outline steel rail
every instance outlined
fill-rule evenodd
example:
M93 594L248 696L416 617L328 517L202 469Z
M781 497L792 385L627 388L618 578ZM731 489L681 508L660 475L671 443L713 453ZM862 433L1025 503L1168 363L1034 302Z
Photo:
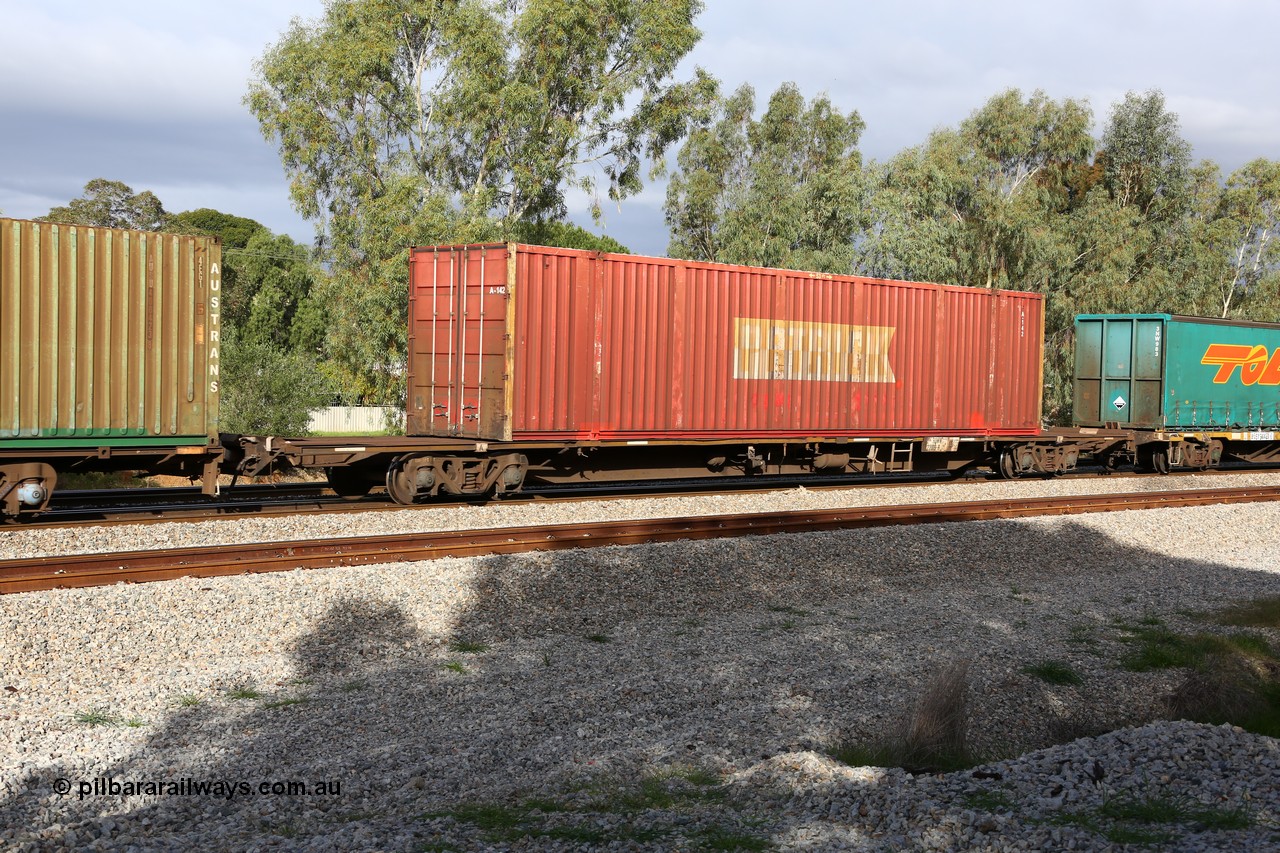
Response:
M840 530L893 525L939 523L1280 500L1280 487L1262 487L1095 495L746 514L402 534L325 540L261 543L166 550L42 557L0 562L0 593L6 593L191 577L205 577L309 568L352 566L470 556L774 534Z

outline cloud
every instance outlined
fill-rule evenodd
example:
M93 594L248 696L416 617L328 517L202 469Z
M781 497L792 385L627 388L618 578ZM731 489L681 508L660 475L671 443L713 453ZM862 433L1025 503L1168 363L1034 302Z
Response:
M1271 43L1280 27L1280 5L1253 2L1177 0L1080 0L1066 5L990 0L919 0L902 4L849 3L830 0L710 0L699 22L705 36L681 68L683 77L698 63L720 79L727 91L752 82L760 109L780 83L794 80L808 99L826 91L837 109L859 111L867 125L861 146L866 158L887 159L906 147L920 144L938 126L954 126L1004 88L1044 89L1052 98L1088 98L1100 132L1114 103L1128 91L1163 90L1197 156L1216 159L1228 173L1254 157L1280 158L1280 108L1272 91L1280 72L1280 54ZM262 138L242 102L254 60L285 31L292 17L317 18L323 11L322 0L222 0L218 3L141 0L89 3L70 0L0 0L0 114L6 116L0 142L0 206L8 215L35 216L80 194L86 180L101 176L155 191L170 209L208 206L257 219L298 239L310 239L310 230L289 208L286 180L273 145ZM606 232L637 250L660 255L668 242L661 209L666 187L657 182L617 210L606 204ZM570 198L573 219L592 228L583 198Z
M248 2L235 0L213 4L117 0L109 3L2 3L0 12L6 25L0 29L0 78L23 83L4 87L0 102L6 109L23 108L86 118L118 118L131 115L167 116L173 121L224 119L244 114L243 99L253 62L283 29L292 13L318 14L319 3Z

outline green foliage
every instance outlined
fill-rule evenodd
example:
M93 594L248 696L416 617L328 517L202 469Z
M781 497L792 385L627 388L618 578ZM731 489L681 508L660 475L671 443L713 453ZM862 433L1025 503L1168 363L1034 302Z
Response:
M251 235L243 249L224 249L226 265L235 270L234 283L224 285L223 316L225 324L237 330L242 340L260 344L269 344L277 349L316 354L322 349L327 333L327 316L317 284L324 275L309 259L309 252L286 235L274 235L264 229Z
M246 100L267 138L278 142L296 208L313 221L332 261L333 283L325 292L334 331L328 345L340 362L340 377L366 403L403 403L407 246L511 238L521 222L560 219L568 187L577 186L597 198L598 176L605 178L610 198L620 199L640 190L640 163L647 157L658 163L713 87L701 70L687 83L669 83L677 65L700 36L692 21L702 6L697 0L612 0L602 3L543 0L508 5L474 0L328 0L322 20L295 23L260 60Z
M149 478L140 478L134 471L114 471L110 472L61 472L58 476L58 487L62 490L134 489L152 487L156 485L155 481Z
M1178 836L1158 826L1185 825L1198 832L1248 829L1257 821L1246 804L1231 808L1201 804L1186 797L1171 797L1158 794L1139 796L1127 794L1108 798L1095 809L1062 811L1044 822L1051 824L1077 826L1104 837L1117 844L1155 845L1171 843Z
M621 254L630 254L630 250L615 240L605 235L598 235L571 223L560 221L517 222L512 239L518 242L565 248Z
M1062 200L1055 185L1064 170L1085 164L1094 143L1088 131L1093 118L1087 104L1069 99L1057 103L1038 90L1026 99L1018 90L1007 90L970 116L958 129L937 130L924 146L901 153L887 164L872 200L878 227L861 248L860 265L872 274L983 287L1041 289L1061 264L1065 250L1054 228Z
M1181 137L1177 116L1167 111L1163 94L1153 90L1142 96L1130 91L1123 101L1115 105L1102 138L1103 151L1099 158L1103 165L1103 181L1113 198L1122 206L1134 205L1145 218L1174 219L1184 210L1191 160L1189 143Z
M690 259L845 273L852 272L854 237L866 225L862 212L862 163L857 147L864 124L856 110L846 115L835 109L826 96L818 96L807 104L795 84L785 83L773 94L761 119L753 119L755 92L746 84L716 104L715 123L707 122L692 133L678 155L679 170L672 177L667 191L666 219L671 231L669 254Z
M254 435L306 435L311 411L329 404L334 395L331 383L320 371L315 360L305 353L286 351L270 341L248 339L230 327L223 329L222 374L223 378L219 427L222 431Z
M991 790L989 791L976 791L964 794L961 798L961 802L968 807L990 812L1015 809L1016 803L1007 791L999 790Z
M168 215L159 199L150 190L135 194L131 188L122 182L96 178L85 184L84 196L73 200L65 206L53 208L39 220L52 222L78 224L115 228L154 231L165 230Z
M1280 320L1280 243L1275 239L1280 228L1280 162L1256 159L1233 173L1227 181L1206 242L1218 249L1224 260L1217 279L1222 317L1242 310L1253 319Z
M1073 319L1078 313L1165 312L1272 320L1280 319L1280 252L1273 237L1280 226L1280 163L1257 159L1223 181L1214 163L1191 164L1190 149L1161 93L1129 94L1112 108L1099 145L1090 137L1091 112L1086 104L1068 99L1057 103L1038 91L1027 99L1014 89L993 98L956 128L940 128L927 142L869 170L871 225L857 244L857 269L865 274L1046 293L1045 416L1052 423L1067 423L1072 415Z
M201 208L170 215L166 224L166 230L178 233L208 235L221 237L224 254L230 249L242 249L246 247L251 237L267 228L255 220L221 212L210 208Z

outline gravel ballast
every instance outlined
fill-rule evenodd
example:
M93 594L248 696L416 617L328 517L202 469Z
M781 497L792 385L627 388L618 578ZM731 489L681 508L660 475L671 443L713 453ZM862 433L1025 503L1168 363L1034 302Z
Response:
M1215 607L1280 593L1277 563L1280 504L1265 503L599 549L21 594L0 599L0 849L428 850L746 849L1114 849L1117 807L1138 802L1174 802L1182 819L1142 826L1149 844L1176 850L1274 849L1280 842L1280 756L1276 741L1232 728L1153 720L1182 673L1121 669L1127 627L1156 620L1177 631L1217 630L1202 615ZM984 755L1013 756L942 776L842 765L826 755L836 743L874 740L892 730L935 673L955 661L969 662L970 744ZM268 523L244 521L64 532L88 551L117 536L129 548L235 540ZM775 497L681 498L681 513L792 508L839 493L796 490ZM300 527L322 523L380 534L402 513L330 518L281 521L273 539L304 538ZM1071 482L936 486L963 491L962 497L917 496L916 500L983 499L987 488L1041 494ZM604 516L584 504L494 508L494 513L541 512L539 523ZM1055 686L1023 671L1046 660L1063 662L1082 683ZM11 557L31 553L50 531L0 532ZM448 527L461 509L420 512ZM632 518L642 500L602 509ZM902 502L878 489L869 502ZM1159 489L1195 478L1163 478Z

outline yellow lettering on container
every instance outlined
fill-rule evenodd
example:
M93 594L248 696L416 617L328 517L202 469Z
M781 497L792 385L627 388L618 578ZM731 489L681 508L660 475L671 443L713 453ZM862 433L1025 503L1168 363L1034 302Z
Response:
M895 379L888 355L895 327L749 318L734 318L734 378L749 380L769 379L780 380L892 383Z

